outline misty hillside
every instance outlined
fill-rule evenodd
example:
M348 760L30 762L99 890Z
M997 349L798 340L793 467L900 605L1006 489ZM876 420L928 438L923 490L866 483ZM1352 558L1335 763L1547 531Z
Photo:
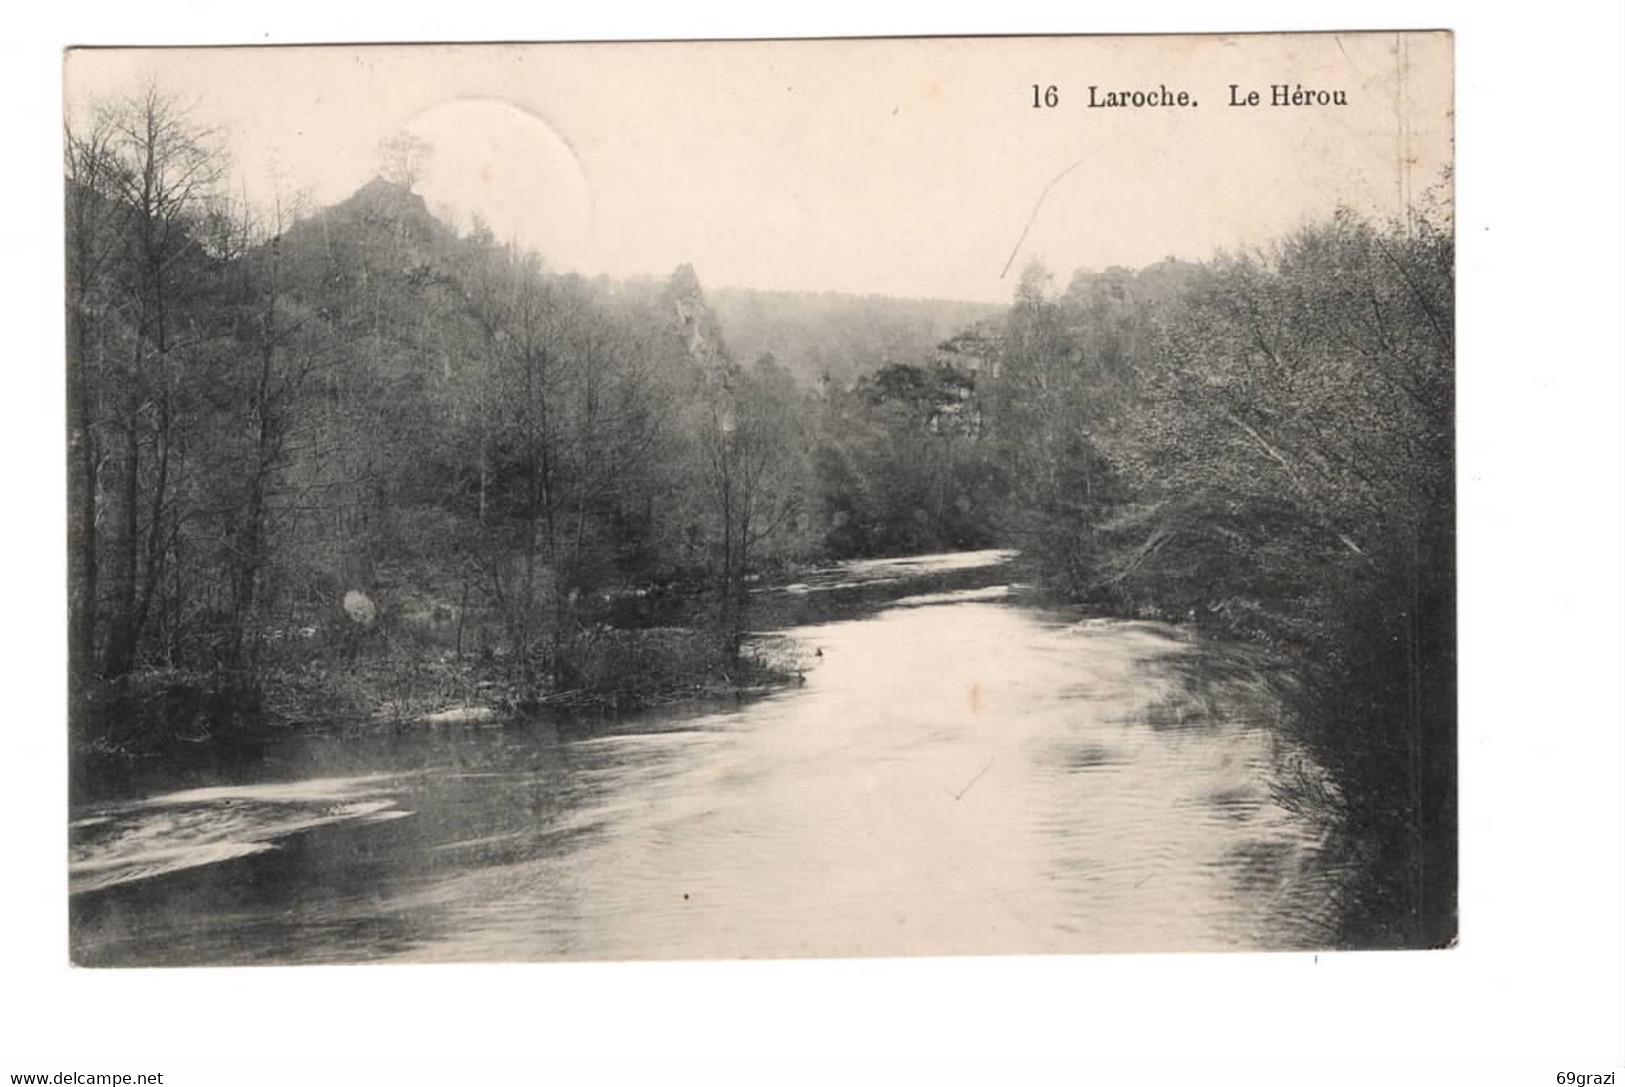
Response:
M937 345L979 321L1002 315L1006 306L987 303L864 296L827 292L797 292L718 288L708 292L709 301L720 322L731 353L741 361L751 361L769 353L805 387L814 384L826 373L838 386L894 363L917 363L931 356Z
M892 364L915 363L931 358L938 345L980 322L1003 316L1006 307L998 304L821 292L776 291L718 287L704 292L712 332L736 361L748 364L769 353L804 387L812 387L826 374L839 386ZM383 179L374 179L353 195L298 222L289 231L289 242L308 240L331 257L339 249L348 262L364 266L385 262L377 271L422 279L443 266L456 244L456 232L430 214L421 197ZM633 305L666 305L673 288L663 273L616 280L596 279L605 292ZM678 282L690 284L685 293L698 295L698 279L686 265L678 273Z

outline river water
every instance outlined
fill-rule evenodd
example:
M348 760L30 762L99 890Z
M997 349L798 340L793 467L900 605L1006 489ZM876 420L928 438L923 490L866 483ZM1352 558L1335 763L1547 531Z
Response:
M1030 604L1006 585L933 588L931 574L986 566L994 583L1004 554L982 553L888 564L846 564L789 589L809 597L882 582L923 590L774 635L802 661L805 683L724 710L691 709L589 723L558 721L455 725L367 737L314 736L277 746L210 779L71 812L70 905L73 960L85 965L399 961L509 961L1221 950L1314 947L1330 910L1316 864L1316 830L1274 800L1278 776L1304 759L1278 736L1276 704L1260 676L1230 647L1207 645L1178 627L1100 620Z

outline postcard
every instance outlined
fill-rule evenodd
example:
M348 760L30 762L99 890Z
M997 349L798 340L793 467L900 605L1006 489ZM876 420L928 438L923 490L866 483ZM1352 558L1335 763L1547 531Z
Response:
M70 959L82 967L726 959L1449 948L1457 937L1453 43L1447 31L74 50L65 55Z

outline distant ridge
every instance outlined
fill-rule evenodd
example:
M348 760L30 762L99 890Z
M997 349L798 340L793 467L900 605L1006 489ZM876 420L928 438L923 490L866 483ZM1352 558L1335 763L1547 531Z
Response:
M684 263L673 276L649 275L597 278L612 294L631 299L642 297L678 308L694 350L708 343L746 367L768 354L807 388L826 378L840 385L895 363L923 364L936 357L936 346L979 323L1001 317L1007 308L1004 304L821 291L800 291L730 287L701 289L693 267ZM396 273L436 268L443 263L458 232L435 217L420 194L382 177L374 177L345 199L311 213L288 230L288 238L320 240L319 251L352 251L347 261L378 265Z
M811 386L826 375L837 385L895 363L921 363L933 358L937 345L976 323L1001 316L1008 308L1003 304L821 292L714 288L707 295L735 357L746 364L766 354L790 371L803 386Z

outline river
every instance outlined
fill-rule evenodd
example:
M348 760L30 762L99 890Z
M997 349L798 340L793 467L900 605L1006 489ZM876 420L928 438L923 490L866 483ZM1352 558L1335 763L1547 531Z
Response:
M726 709L690 708L589 723L556 720L454 725L359 737L308 736L269 747L249 762L70 812L71 955L82 966L394 961L503 961L1244 950L1317 946L1331 906L1316 868L1316 829L1275 801L1277 776L1304 759L1280 738L1270 689L1231 647L1207 645L1179 626L1101 620L1035 604L1000 580L1006 554L978 554L839 566L781 592L811 597L891 585L892 598L778 633L803 661L804 683ZM988 575L974 588L934 588L931 575L981 567Z

